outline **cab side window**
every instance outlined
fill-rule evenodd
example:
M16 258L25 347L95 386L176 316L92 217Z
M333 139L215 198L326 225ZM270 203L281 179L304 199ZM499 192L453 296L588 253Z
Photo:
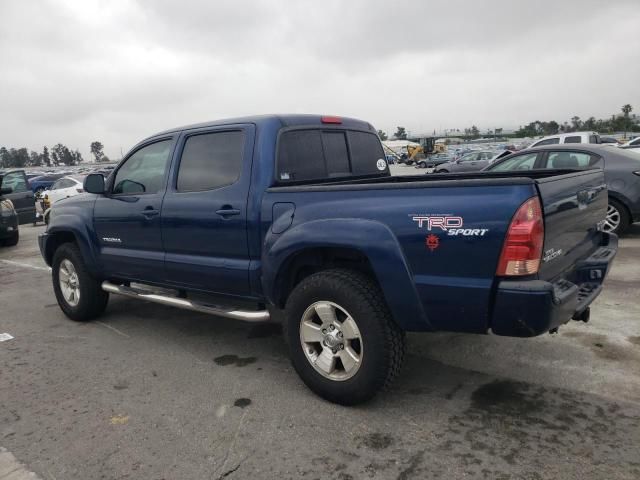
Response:
M7 173L4 177L2 181L2 188L12 188L12 193L26 192L29 189L25 178L23 172L19 171Z
M187 138L182 154L178 173L177 188L178 192L191 192L215 189L235 183L241 174L244 142L244 131L225 131L191 136Z
M113 185L112 194L128 194L132 195L141 194L149 194L156 193L164 187L165 176L170 156L172 144L172 140L167 139L143 147L130 156L122 166L117 171Z
M582 137L580 136L570 136L565 138L564 143L581 143L582 141Z

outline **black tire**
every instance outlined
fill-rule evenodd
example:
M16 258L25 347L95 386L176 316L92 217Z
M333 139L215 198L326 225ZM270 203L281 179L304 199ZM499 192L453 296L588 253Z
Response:
M288 298L285 310L284 332L293 366L305 384L314 392L326 400L343 405L355 405L371 399L380 390L389 386L398 374L402 366L405 349L405 334L394 322L379 287L368 277L352 270L332 269L313 274L298 284ZM320 374L312 365L303 349L300 330L304 313L316 302L331 302L345 309L355 321L360 332L362 355L359 367L353 376L344 380L334 380Z
M77 321L88 321L95 318L104 312L109 298L108 293L103 291L101 287L101 282L90 275L87 270L79 248L75 243L63 243L54 253L52 264L52 274L53 286L56 298L61 309L66 316L72 320ZM63 295L60 284L60 264L65 260L70 261L73 265L78 281L80 294L77 305L70 305Z
M613 207L619 212L620 220L618 226L609 232L621 235L626 232L630 225L631 221L629 213L626 207L620 202L612 198L609 198L609 207Z
M17 231L12 234L12 236L4 240L4 245L7 246L14 246L18 244L19 240L19 232Z

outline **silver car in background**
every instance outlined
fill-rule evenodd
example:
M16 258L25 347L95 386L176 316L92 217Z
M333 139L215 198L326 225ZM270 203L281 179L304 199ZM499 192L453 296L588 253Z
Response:
M509 150L504 150L499 152L493 151L475 151L465 154L461 158L437 165L435 168L434 173L452 173L476 171L482 170L500 158L513 153Z
M640 155L612 145L584 144L560 144L533 148L524 150L505 157L486 167L484 171L498 172L502 171L537 170L541 169L576 170L595 168L603 168L608 189L609 204L603 227L605 231L621 234L625 232L631 223L640 222Z

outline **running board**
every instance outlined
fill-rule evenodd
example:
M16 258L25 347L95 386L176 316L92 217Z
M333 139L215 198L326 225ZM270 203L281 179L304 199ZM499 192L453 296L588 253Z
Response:
M238 310L211 305L197 303L187 299L163 295L137 290L133 288L121 285L117 285L107 281L102 282L102 289L106 292L153 302L165 305L229 318L251 322L262 322L269 321L270 315L268 311L264 310L252 311Z

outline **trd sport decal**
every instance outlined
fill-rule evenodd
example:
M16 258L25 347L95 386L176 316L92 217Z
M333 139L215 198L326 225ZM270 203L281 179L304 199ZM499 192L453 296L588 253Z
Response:
M447 214L439 214L435 215L429 214L409 214L413 221L417 223L418 228L426 228L429 232L438 229L443 232L446 232L448 236L484 236L490 230L486 228L462 228L464 225L464 217Z

